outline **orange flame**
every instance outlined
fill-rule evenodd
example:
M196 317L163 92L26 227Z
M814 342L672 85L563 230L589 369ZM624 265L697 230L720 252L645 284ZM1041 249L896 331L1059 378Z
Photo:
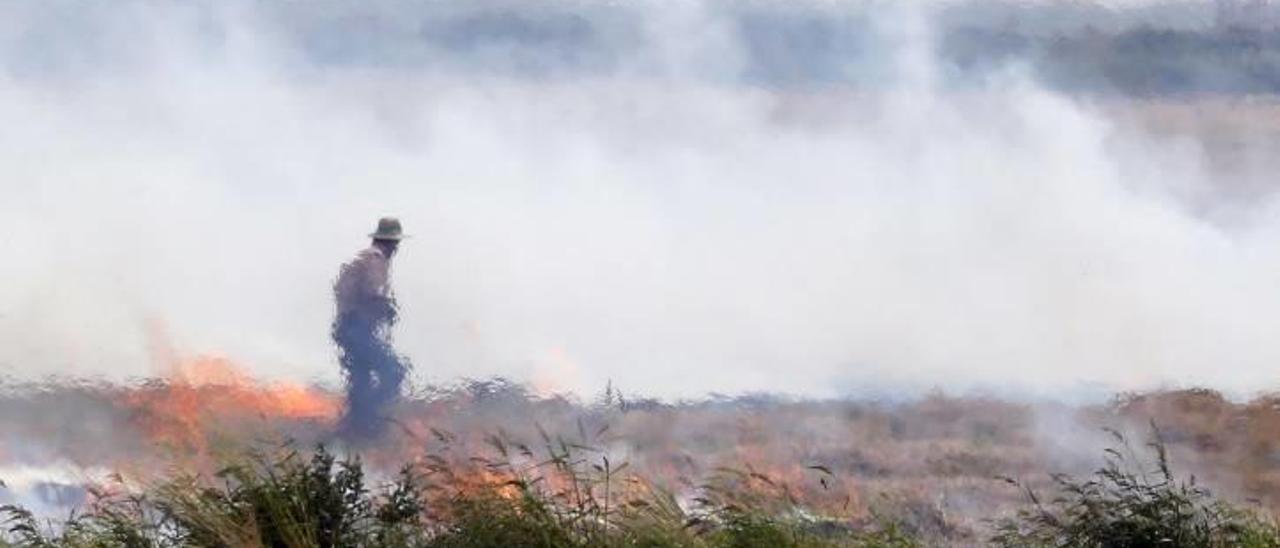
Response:
M332 422L341 411L341 401L336 395L322 390L290 383L264 383L257 381L226 358L198 357L173 363L168 379L148 384L124 394L121 402L149 441L198 456L206 456L210 442L222 429L242 428L255 422L298 421Z

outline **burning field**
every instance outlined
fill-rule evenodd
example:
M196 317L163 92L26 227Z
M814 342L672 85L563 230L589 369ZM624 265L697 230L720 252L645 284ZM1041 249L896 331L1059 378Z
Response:
M1220 498L1272 517L1280 513L1280 398L1265 397L1238 404L1206 389L1119 396L1107 405L1077 406L1022 403L938 394L901 401L808 400L750 396L669 403L634 397L609 388L592 401L534 395L521 385L499 380L463 382L451 387L423 387L394 404L381 439L351 445L338 435L344 395L327 388L259 382L223 358L199 358L185 362L169 377L132 385L82 384L10 385L0 400L0 499L31 512L9 515L10 540L19 541L26 522L57 531L61 519L148 496L172 512L176 485L249 488L278 475L316 473L312 466L333 466L322 473L340 483L354 461L373 500L384 506L406 477L414 477L413 520L440 542L462 508L458 500L517 500L531 492L544 494L554 509L583 511L586 499L603 529L575 530L581 543L637 517L629 511L666 501L680 531L712 543L715 509L743 509L835 529L814 539L857 533L866 543L983 544L1001 523L1032 506L1027 491L1049 493L1058 488L1050 474L1088 475L1103 463L1104 450L1121 448L1142 475L1158 473L1158 456L1145 442L1157 436L1179 481L1193 476ZM317 448L339 458L338 465L313 460Z
M1280 274L1280 3L1250 1L478 0L458 1L53 0L0 2L0 547L480 547L1253 546L1280 547Z

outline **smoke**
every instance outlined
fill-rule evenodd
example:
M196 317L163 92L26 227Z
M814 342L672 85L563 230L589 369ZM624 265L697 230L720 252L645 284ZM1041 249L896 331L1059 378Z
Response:
M37 3L0 7L0 166L5 166L0 207L0 367L14 375L133 376L149 374L145 324L162 318L183 352L225 354L262 376L336 380L328 333L333 266L350 257L380 214L395 213L416 236L397 255L400 349L415 362L418 383L496 374L526 380L552 371L557 390L597 390L609 380L628 391L672 397L765 390L822 395L868 390L989 389L1058 396L1169 384L1202 384L1242 392L1267 387L1280 350L1270 328L1280 320L1277 226L1269 191L1243 204L1226 201L1198 135L1156 138L1112 113L1146 108L1138 101L1100 102L1053 92L1013 65L962 85L938 63L930 8L908 9L872 3L802 4L497 2L446 4L389 1L370 3ZM849 36L851 56L824 54L830 44L804 36ZM845 29L844 34L806 34L806 28ZM1250 177L1276 167L1261 161Z

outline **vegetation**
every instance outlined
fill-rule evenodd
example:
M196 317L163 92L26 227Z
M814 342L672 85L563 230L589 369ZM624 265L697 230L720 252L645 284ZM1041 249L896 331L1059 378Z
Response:
M728 491L708 483L688 504L681 504L672 493L650 486L641 479L624 475L626 465L613 465L604 455L589 459L592 449L548 438L544 454L493 437L496 458L474 457L460 461L436 454L404 467L395 479L370 489L359 458L339 460L322 446L306 456L288 449L249 455L219 471L211 480L190 474L179 474L136 495L115 495L99 490L91 507L60 522L43 522L24 508L4 506L5 527L0 546L47 547L267 547L294 548L390 547L456 548L483 547L828 547L912 547L918 544L890 524L856 528L805 513L792 501Z
M1016 517L997 522L993 543L1003 546L1141 547L1171 546L1186 547L1280 547L1280 530L1274 522L1260 518L1254 513L1214 498L1209 491L1195 484L1195 477L1181 481L1171 472L1165 447L1153 424L1153 438L1148 445L1155 453L1154 469L1148 469L1124 437L1118 431L1110 430L1117 441L1117 447L1106 450L1105 464L1088 479L1077 479L1062 475L1053 476L1060 494L1046 503L1032 489L1024 488L1031 506L1018 512ZM1006 480L1020 486L1015 480Z
M1011 29L971 28L953 29L944 35L940 55L966 77L981 76L1010 62L1023 62L1032 67L1044 82L1056 88L1073 92L1117 93L1139 96L1180 96L1200 94L1273 94L1280 90L1280 29L1224 26L1191 30L1168 29L1140 26L1116 31L1105 31L1091 28L1078 32L1040 36Z
M538 449L495 435L485 456L449 454L450 433L434 433L446 449L405 465L395 477L370 482L359 458L338 458L323 447L302 454L286 446L244 455L210 476L181 472L144 489L95 490L90 506L62 521L46 522L19 506L1 507L0 547L274 547L291 548L378 547L468 548L473 547L745 547L911 547L935 544L901 510L872 519L820 515L802 504L784 483L753 470L723 469L682 497L644 481L594 447L544 435ZM1067 546L1096 547L1280 547L1280 527L1254 512L1218 499L1192 479L1175 476L1158 431L1153 430L1152 459L1145 459L1116 431L1116 446L1107 450L1103 466L1086 479L1054 475L1055 495L1047 500L1033 489L1011 479L1025 494L1028 504L1013 516L991 522L990 544L1012 547ZM824 486L831 472L817 467Z

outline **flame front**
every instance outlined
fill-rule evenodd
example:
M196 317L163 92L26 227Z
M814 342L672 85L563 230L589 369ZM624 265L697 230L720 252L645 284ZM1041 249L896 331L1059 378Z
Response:
M254 379L229 360L217 357L198 357L193 359L176 362L168 378L151 382L123 394L121 404L130 411L131 418L148 440L177 452L202 457L207 456L212 442L220 433L234 431L241 436L245 427L282 421L332 424L342 410L340 397L323 390L291 383L263 383Z

